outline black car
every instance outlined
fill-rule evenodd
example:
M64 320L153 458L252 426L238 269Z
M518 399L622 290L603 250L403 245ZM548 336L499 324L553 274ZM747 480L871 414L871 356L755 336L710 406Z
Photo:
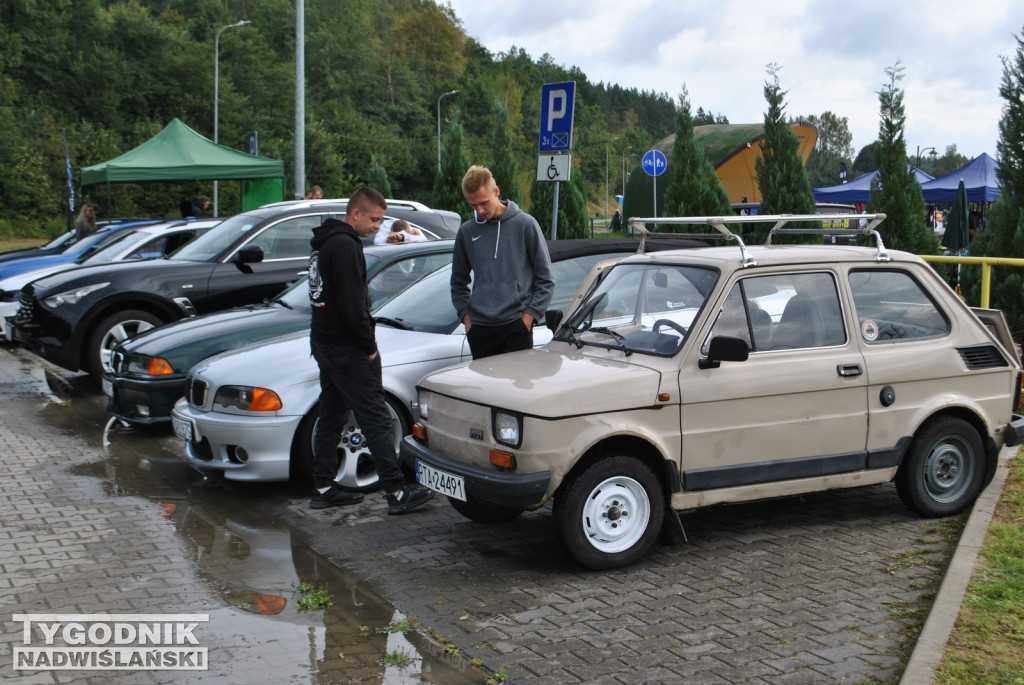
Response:
M307 278L302 278L270 302L241 307L178 321L142 333L113 347L111 367L105 371L102 382L103 390L109 398L108 409L116 417L130 424L152 424L170 421L170 410L184 392L186 374L193 365L210 356L282 335L309 328L311 312ZM369 293L374 307L381 305L409 285L451 261L454 240L365 247Z
M113 345L138 333L181 318L269 300L307 273L312 230L329 217L343 218L346 200L278 202L231 217L165 259L87 267L38 279L22 288L18 312L8 320L13 339L52 363L72 371L85 370L98 378L108 366ZM453 238L458 226L457 214L436 211L414 203L389 201L387 217L407 220L431 239Z

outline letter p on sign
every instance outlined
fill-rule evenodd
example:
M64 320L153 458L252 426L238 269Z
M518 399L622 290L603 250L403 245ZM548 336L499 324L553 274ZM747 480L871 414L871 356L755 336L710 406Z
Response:
M541 152L566 151L571 149L573 121L575 88L575 82L562 82L542 85L541 112L541 122L539 140L539 148Z

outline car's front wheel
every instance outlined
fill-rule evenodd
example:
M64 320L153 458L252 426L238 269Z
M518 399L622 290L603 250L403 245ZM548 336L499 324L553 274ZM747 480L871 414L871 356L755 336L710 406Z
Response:
M380 486L379 479L371 456L366 437L350 411L343 425L338 445L339 466L336 481L346 488L359 491L372 491ZM312 480L313 464L313 448L315 432L318 424L318 405L314 407L299 425L292 454L292 477L298 476L306 480ZM411 431L402 412L389 397L386 403L391 419L394 448L397 453L401 439Z
M92 330L87 348L88 360L86 370L98 378L110 367L111 355L114 346L130 337L163 324L163 320L148 312L140 310L125 310L106 317Z
M954 515L964 510L974 502L981 491L984 477L984 447L977 430L964 419L948 416L934 418L925 423L915 436L908 451L894 478L898 494L905 504L925 517L938 517Z
M660 483L654 472L640 460L626 456L614 456L598 460L571 476L555 499L554 510L555 522L569 551L582 565L595 570L615 568L632 564L645 555L658 537L664 519L665 501Z

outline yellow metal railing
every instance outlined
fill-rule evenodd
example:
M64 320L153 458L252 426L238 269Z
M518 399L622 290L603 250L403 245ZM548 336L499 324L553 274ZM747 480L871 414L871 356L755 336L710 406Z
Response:
M980 257L948 255L918 255L927 262L982 265L982 273L980 307L988 309L989 305L991 280L991 266L1003 266L1024 267L1024 259L1018 258Z

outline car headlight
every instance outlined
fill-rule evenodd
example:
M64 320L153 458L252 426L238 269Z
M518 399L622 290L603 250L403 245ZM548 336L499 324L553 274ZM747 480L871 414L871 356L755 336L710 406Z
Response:
M283 405L279 397L274 391L264 388L245 386L223 386L217 392L214 399L214 404L229 408L235 408L247 411L279 411Z
M418 401L420 418L425 421L429 419L429 406L431 393L421 389L418 392Z
M128 358L127 369L128 373L144 375L157 376L171 375L175 373L174 369L168 361L162 358L145 356L132 356Z
M493 417L493 435L495 440L500 443L516 448L520 447L522 440L522 419L521 415L503 411L495 411Z
M18 302L20 298L20 290L14 289L16 290L0 290L0 302Z
M109 285L109 281L85 286L80 288L59 293L43 299L43 303L50 308L56 308L65 304L75 304L88 295Z

